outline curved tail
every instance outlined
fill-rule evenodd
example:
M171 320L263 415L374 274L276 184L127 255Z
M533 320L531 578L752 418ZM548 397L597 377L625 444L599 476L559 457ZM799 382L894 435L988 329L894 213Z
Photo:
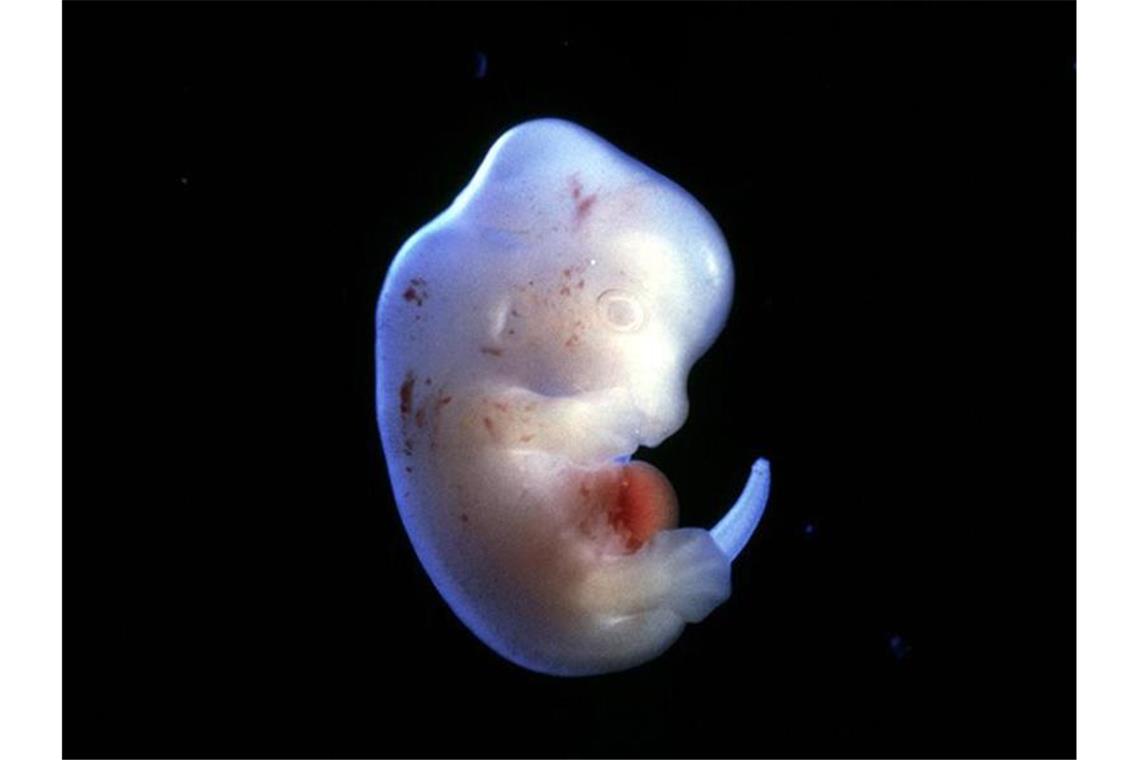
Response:
M735 559L747 544L758 525L765 510L770 488L770 466L766 459L759 459L752 465L751 474L740 496L732 507L710 532L714 541L730 561Z

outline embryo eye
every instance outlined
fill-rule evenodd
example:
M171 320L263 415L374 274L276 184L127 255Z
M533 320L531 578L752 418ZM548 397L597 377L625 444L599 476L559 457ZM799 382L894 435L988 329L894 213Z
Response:
M604 292L597 298L597 306L599 314L605 323L614 330L625 332L637 330L642 324L644 320L644 311L640 303L635 296L626 291L618 289L612 289Z

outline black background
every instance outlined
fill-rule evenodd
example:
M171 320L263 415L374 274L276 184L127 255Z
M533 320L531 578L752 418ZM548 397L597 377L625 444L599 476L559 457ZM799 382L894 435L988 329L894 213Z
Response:
M1075 754L1075 4L520 5L64 4L69 467L65 536L65 751L68 756L688 755L693 756L1062 756ZM772 459L774 492L758 536L734 566L734 597L656 661L619 675L565 681L529 673L496 657L455 620L415 560L391 499L373 416L373 306L389 260L405 238L449 204L502 130L537 115L578 121L689 189L716 217L734 253L738 290L726 332L690 376L690 421L658 450L643 453L673 478L686 524L709 526L735 497L756 455Z

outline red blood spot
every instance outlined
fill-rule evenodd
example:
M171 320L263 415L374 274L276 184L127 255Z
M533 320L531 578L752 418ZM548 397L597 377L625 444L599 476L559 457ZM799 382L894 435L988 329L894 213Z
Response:
M577 284L577 288L580 289L584 288L584 280L580 279Z
M569 189L575 205L575 221L581 222L589 212L591 207L596 200L596 194L592 194L586 197L582 198L582 185L576 173L568 177Z
M493 356L498 357L502 355L502 350L497 348L484 346L480 348L481 353Z
M504 402L494 402L493 406L500 411L505 412L509 411L509 406Z
M446 405L451 402L452 398L451 396L444 396L439 399L438 406L442 407Z
M570 288L567 286L563 286L560 290L560 294L564 296L569 296L570 294Z
M582 221L589 212L591 208L595 203L597 198L596 194L592 194L580 200L576 204L576 215L575 217L578 222Z
M415 423L417 427L422 428L426 425L426 407L422 406L415 412Z
M424 287L426 284L424 280L420 278L415 278L411 280L411 285L403 292L403 297L406 301L410 302L414 301L417 306L422 306L424 300L428 295ZM417 286L420 290L417 291Z
M400 413L405 416L410 413L412 405L415 380L414 375L410 370L400 387L399 391Z
M534 436L531 434L525 434L520 437L520 442L528 442L533 439Z
M564 277L569 278L571 277L572 271L570 268L566 268L568 269L564 269L562 273L563 273Z
M494 428L494 424L490 417L483 417L483 422L486 428L489 432L493 432Z

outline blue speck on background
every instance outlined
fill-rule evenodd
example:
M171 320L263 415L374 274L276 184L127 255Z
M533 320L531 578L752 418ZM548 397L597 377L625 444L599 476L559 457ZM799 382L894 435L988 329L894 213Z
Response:
M911 647L901 635L894 634L889 637L888 642L892 653L896 660L901 660L908 656L911 651Z

